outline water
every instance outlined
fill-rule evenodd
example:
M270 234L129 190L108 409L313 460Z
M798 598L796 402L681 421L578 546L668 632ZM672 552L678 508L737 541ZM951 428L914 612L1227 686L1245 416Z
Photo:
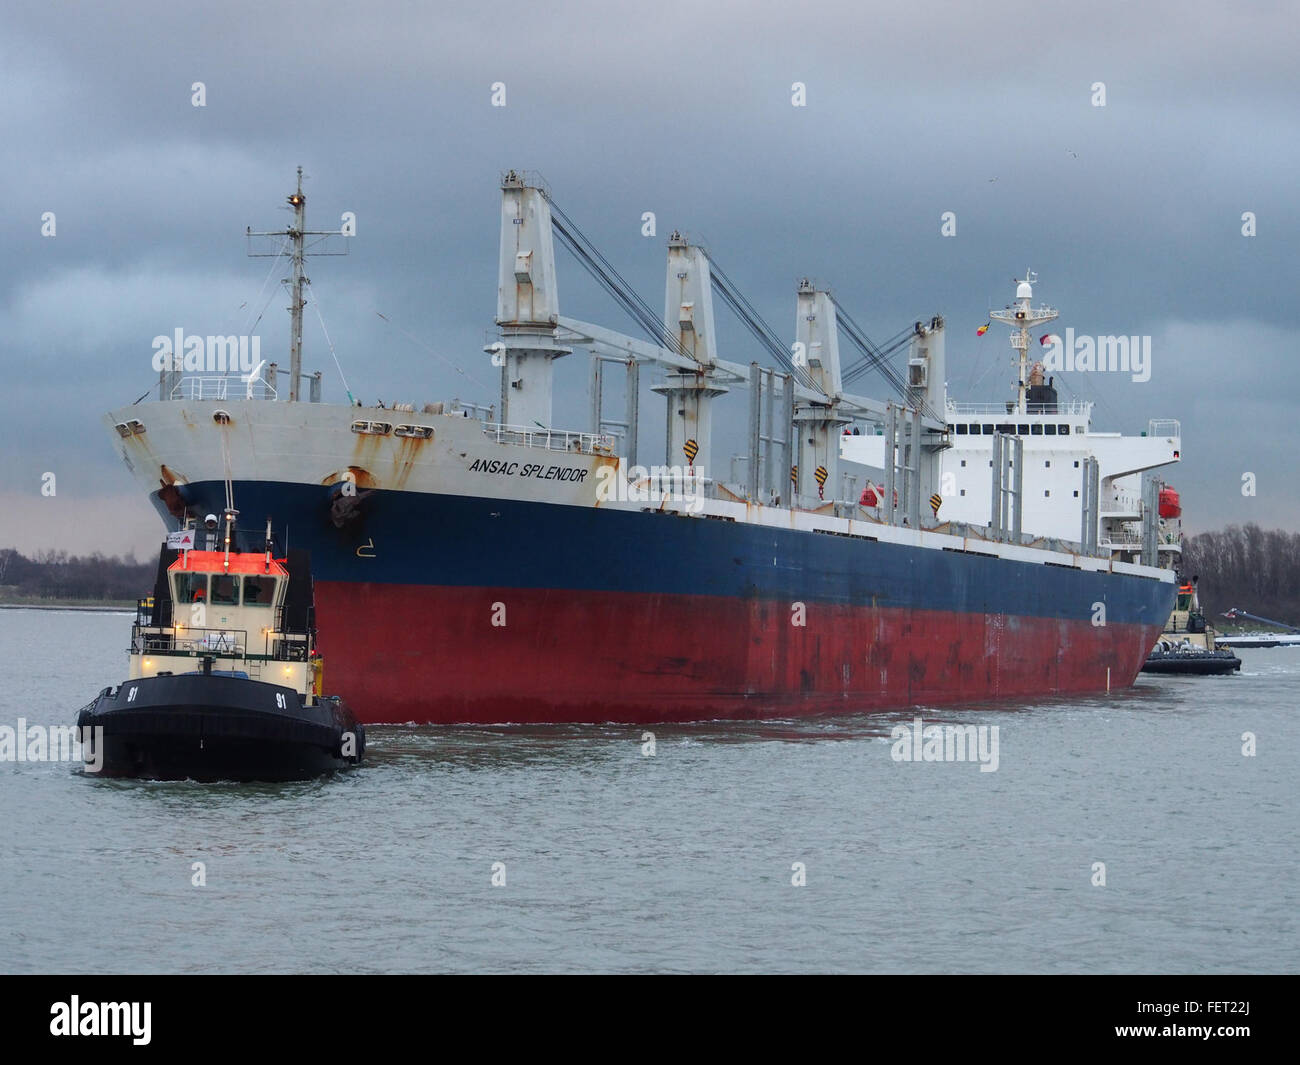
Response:
M1300 964L1297 930L1297 687L1300 649L1244 650L1240 677L1142 679L1136 689L1106 697L964 711L962 722L1000 726L999 767L892 761L890 729L915 713L794 723L657 728L655 756L642 756L641 730L610 727L488 729L371 728L365 770L305 784L250 786L96 780L65 764L0 764L0 972L330 972L453 971L1294 972ZM0 610L0 723L68 723L98 689L123 678L127 615ZM1257 735L1258 755L1242 756L1244 731ZM193 862L205 863L207 886L192 886ZM805 864L807 886L792 886L792 863ZM1093 862L1105 862L1106 886L1092 886ZM493 862L505 863L505 887L492 886ZM921 711L928 724L959 718Z

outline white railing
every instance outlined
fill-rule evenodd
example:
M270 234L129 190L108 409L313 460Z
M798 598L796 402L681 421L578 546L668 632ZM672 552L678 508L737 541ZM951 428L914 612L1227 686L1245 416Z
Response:
M1091 401L1076 399L1057 401L1057 410L1051 413L1037 412L1023 415L1013 410L1008 412L1006 403L962 403L950 400L946 404L946 411L952 415L996 415L1005 418L1052 418L1058 415L1078 415L1089 416L1093 405Z
M173 388L170 394L171 399L205 400L258 399L274 400L278 398L276 390L261 378L249 382L236 375L230 376L182 377Z
M1164 437L1181 438L1181 430L1180 421L1176 419L1153 419L1148 422L1148 437Z
M594 454L612 454L614 449L614 437L607 434L541 429L506 425L498 423L484 423L483 433L500 443L521 445L555 451Z
M1140 514L1140 499L1135 496L1120 496L1113 499L1105 499L1100 502L1100 513L1109 514L1126 513L1135 515Z
M1120 548L1126 549L1142 548L1142 536L1133 534L1124 533L1120 534L1102 535L1099 539L1099 545L1104 548ZM1172 550L1181 552L1181 540L1176 534L1164 533L1158 533L1156 540L1157 550Z

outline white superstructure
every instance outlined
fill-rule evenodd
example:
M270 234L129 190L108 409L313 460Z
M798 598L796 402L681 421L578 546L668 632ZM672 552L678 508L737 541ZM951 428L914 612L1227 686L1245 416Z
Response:
M1091 429L1092 402L1060 399L1040 364L1029 365L1027 358L1029 331L1057 317L1055 309L1032 306L1034 274L1017 284L1016 303L989 316L1012 326L1011 346L1018 371L1015 399L999 404L960 403L944 394L943 409L949 446L939 453L939 520L987 526L994 506L994 437L1012 437L1021 443L1021 531L1036 538L1081 540L1081 513L1088 489L1088 459L1096 460L1098 500L1089 512L1096 523L1098 548L1126 561L1135 561L1142 551L1143 491L1142 473L1180 461L1180 424L1175 420L1153 420L1139 437ZM883 482L885 436L849 434L841 437L841 458L870 468ZM1180 535L1174 524L1157 525L1156 546L1161 565L1171 565L1180 550Z

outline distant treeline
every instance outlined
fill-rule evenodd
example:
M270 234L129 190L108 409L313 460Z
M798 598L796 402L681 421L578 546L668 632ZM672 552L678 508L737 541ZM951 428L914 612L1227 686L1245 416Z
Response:
M84 556L69 555L66 551L40 551L30 558L13 549L0 548L0 600L31 599L102 601L108 600L131 601L152 594L157 561L138 562L134 557L106 556L100 553Z
M1220 531L1203 533L1184 539L1182 574L1186 579L1199 576L1199 598L1202 606L1220 628L1231 623L1217 616L1235 606L1254 614L1300 626L1300 535L1279 530L1264 530L1252 523L1242 527L1232 525ZM1244 621L1245 627L1255 627L1254 622Z

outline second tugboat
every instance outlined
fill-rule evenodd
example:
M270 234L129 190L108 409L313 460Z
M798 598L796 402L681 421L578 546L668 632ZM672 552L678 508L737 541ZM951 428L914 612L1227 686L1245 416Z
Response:
M207 517L207 551L192 548L201 531L189 528L171 538L181 546L162 550L153 598L139 601L129 650L129 677L116 688L106 688L78 714L82 736L95 736L104 776L199 780L276 781L303 779L360 764L365 750L365 731L339 697L322 695L323 661L316 655L311 573L306 551L274 558L269 520L264 553L232 550L236 510L225 511L225 543L216 550L216 516Z
M1208 624L1199 604L1196 588L1197 578L1193 577L1191 581L1180 584L1173 612L1158 642L1142 668L1142 672L1196 675L1222 675L1241 670L1241 660L1230 650L1216 648L1216 631Z

